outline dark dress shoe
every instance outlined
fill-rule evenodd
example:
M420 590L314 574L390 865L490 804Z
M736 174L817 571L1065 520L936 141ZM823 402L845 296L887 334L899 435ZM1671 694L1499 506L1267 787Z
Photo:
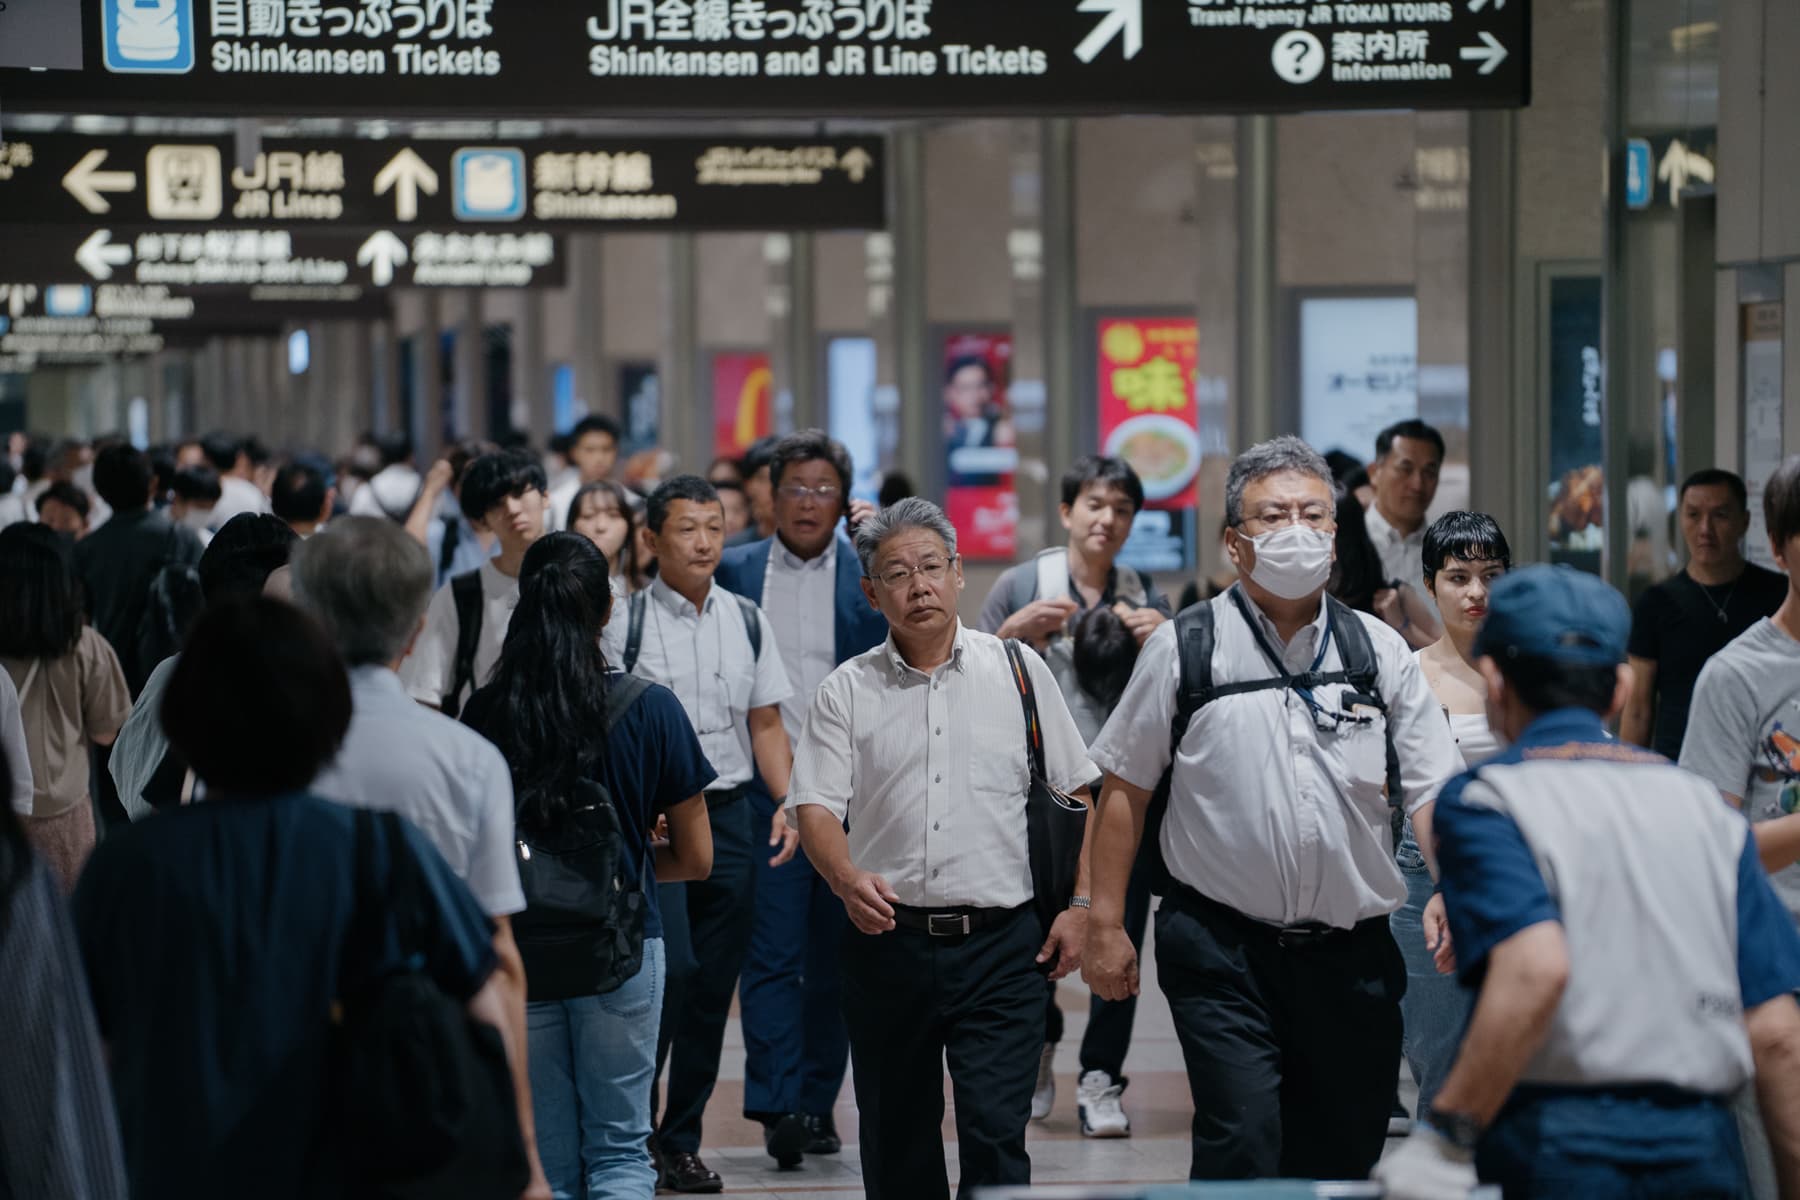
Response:
M812 1137L812 1130L806 1117L796 1113L788 1113L765 1122L764 1137L766 1150L780 1168L791 1168L799 1166Z
M841 1141L835 1126L834 1118L831 1114L815 1115L809 1114L803 1118L808 1128L809 1140L804 1148L805 1153L819 1155L831 1155L839 1153L841 1149Z
M696 1153L664 1150L664 1187L682 1194L708 1194L722 1192L724 1183L718 1174L707 1167Z
M647 1150L655 1177L654 1189L660 1190L665 1187L665 1165L659 1143L653 1133L647 1140Z

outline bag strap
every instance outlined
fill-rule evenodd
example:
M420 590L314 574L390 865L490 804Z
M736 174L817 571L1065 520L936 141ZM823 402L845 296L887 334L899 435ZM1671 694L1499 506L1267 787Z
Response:
M609 682L604 708L602 733L609 734L615 725L636 702L652 685L644 678L627 673Z
M1039 555L1017 570L1013 576L1008 598L1008 607L1013 613L1021 610L1039 597L1041 564Z
M754 661L760 661L760 653L762 646L762 632L759 607L742 595L733 594L743 616L746 632L752 651Z
M17 689L18 696L22 704L25 697L38 675L43 662L42 658L34 658L29 665L23 682Z
M456 663L450 674L450 693L444 697L443 710L445 716L453 717L462 710L462 690L475 681L475 651L481 644L481 568L473 570L450 580L450 598L456 602Z
M1399 828L1403 803L1400 766L1393 728L1386 703L1380 692L1378 662L1368 630L1357 614L1334 597L1326 595L1326 604L1331 607L1333 622L1336 628L1339 653L1346 681L1360 693L1363 699L1383 717L1388 804L1395 810L1396 848L1399 842Z
M621 669L628 674L633 672L640 655L647 612L648 591L640 591L633 594L628 601L628 621L627 636Z
M1177 753L1194 715L1216 695L1212 680L1212 661L1215 638L1214 616L1211 601L1203 600L1178 614L1175 619L1178 660L1178 680L1175 710L1171 730L1171 762Z
M1014 639L1006 639L1005 647L1016 685L1020 693L1026 732L1029 765L1034 779L1047 782L1047 773L1041 726L1034 687L1018 641Z
M459 548L460 536L460 528L456 513L444 514L440 519L442 530L438 568L440 576L449 571Z

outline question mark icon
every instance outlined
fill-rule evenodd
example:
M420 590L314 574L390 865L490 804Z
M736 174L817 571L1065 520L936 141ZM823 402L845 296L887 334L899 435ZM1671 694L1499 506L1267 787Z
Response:
M1275 42L1272 53L1272 63L1277 74L1291 84L1305 84L1317 78L1322 72L1325 62L1324 48L1319 39L1309 32L1296 30L1284 34Z

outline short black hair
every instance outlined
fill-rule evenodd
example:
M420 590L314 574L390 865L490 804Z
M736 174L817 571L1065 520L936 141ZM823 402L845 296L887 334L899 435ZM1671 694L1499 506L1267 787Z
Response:
M822 430L814 428L800 431L781 438L772 451L769 462L771 489L779 488L783 474L787 468L811 461L824 461L833 468L838 477L840 489L840 506L847 506L852 486L854 471L850 456L845 447Z
M93 480L95 491L114 511L129 512L143 508L149 501L154 472L149 456L126 443L108 445L97 454L94 465Z
M684 500L699 504L720 504L718 493L713 485L700 476L685 474L675 476L663 482L651 493L646 506L646 524L653 533L660 534L673 503Z
M622 442L622 431L617 421L604 414L590 414L577 421L568 434L570 449L582 438L588 434L599 433L610 437L616 446Z
M305 522L318 520L323 510L329 489L326 473L315 464L304 461L292 461L277 472L271 488L270 503L274 515L287 522Z
M1512 565L1510 547L1497 521L1489 514L1470 511L1454 511L1444 514L1428 527L1423 537L1422 552L1424 583L1431 585L1447 560L1454 559L1467 562L1496 563L1504 570L1510 570Z
M53 483L38 495L35 502L37 513L41 517L46 502L55 501L61 503L77 512L84 520L88 518L91 506L88 494L73 483L65 482Z
M234 470L238 459L243 450L242 440L236 436L222 431L215 431L204 436L199 443L203 453L210 464L221 474L229 473Z
M28 482L35 483L44 476L48 469L50 444L45 437L34 435L29 438L21 455L20 472Z
M1340 489L1344 491L1353 491L1358 487L1368 484L1366 464L1349 453L1339 448L1324 451L1324 457Z
M743 485L735 481L721 480L719 481L710 481L717 492L722 495L728 492L742 496L746 495Z
M10 461L11 460L0 454L0 495L8 494L12 489L17 474Z
M169 481L169 490L176 497L186 501L200 500L215 503L222 497L222 488L218 473L209 467L196 466L178 469Z
M1329 579L1328 591L1346 606L1358 611L1372 613L1376 595L1393 581L1387 579L1380 556L1367 531L1365 511L1354 495L1344 494L1337 499L1335 510L1336 531L1334 535L1336 554Z
M1688 490L1698 487L1723 486L1730 491L1740 509L1747 510L1748 496L1745 481L1736 473L1719 468L1705 468L1692 473L1682 482L1677 498L1684 501Z
M1082 689L1108 711L1117 706L1131 677L1139 652L1137 640L1114 609L1104 605L1097 605L1076 619L1073 632L1072 661L1077 681Z
M25 659L60 658L74 650L84 623L83 589L72 567L70 551L66 541L45 525L19 522L0 530L0 656Z
M917 489L910 477L902 471L895 470L889 472L883 477L878 494L877 505L883 509L903 499L916 495Z
M404 463L411 459L414 451L412 439L404 431L394 431L377 435L374 440L376 449L382 466L386 467Z
M774 452L781 439L770 434L756 440L745 450L741 463L743 477L747 480L758 472L770 466Z
M271 514L239 513L220 528L204 551L197 566L203 596L209 604L235 596L260 593L270 574L286 564L299 537L286 522Z
M1766 482L1763 491L1763 504L1766 529L1773 542L1780 548L1795 536L1800 536L1800 455L1789 456Z
M167 495L177 468L174 447L166 443L150 446L146 453L159 495Z
M242 445L243 453L253 466L261 466L269 462L272 457L271 451L256 435L252 434L244 438Z
M957 374L969 367L980 368L990 385L997 382L993 367L986 357L978 355L963 355L952 360L945 370L945 384L953 382Z
M1567 708L1578 708L1604 714L1611 708L1618 678L1616 667L1604 665L1573 665L1535 656L1499 656L1494 659L1506 683L1526 708L1537 713L1545 713Z
M1429 424L1416 418L1410 418L1391 425L1381 431L1377 436L1375 444L1375 456L1377 460L1383 459L1390 453L1394 441L1399 438L1428 442L1435 447L1440 462L1445 458L1446 444L1440 432Z
M529 490L548 492L547 479L541 463L535 455L525 450L501 450L477 458L469 464L463 475L459 499L463 514L472 522L481 522L488 512L508 498L522 495Z
M347 673L331 639L317 621L289 604L257 594L211 603L197 619L170 678L160 711L162 729L212 793L222 796L274 796L303 790L337 753L351 720L352 702Z
M1131 501L1134 514L1142 510L1145 500L1141 480L1133 468L1123 458L1108 456L1086 456L1073 463L1063 476L1061 482L1061 505L1072 507L1087 487L1097 484L1118 489Z

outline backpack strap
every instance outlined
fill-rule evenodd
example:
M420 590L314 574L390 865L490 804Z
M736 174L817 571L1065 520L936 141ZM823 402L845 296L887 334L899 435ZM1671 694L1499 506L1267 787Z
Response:
M1124 563L1115 563L1115 595L1117 599L1122 600L1135 607L1146 607L1150 605L1151 581L1149 576Z
M1036 600L1040 594L1042 563L1044 555L1055 551L1047 551L1039 555L1024 566L1016 569L1011 579L1007 600L1009 612L1017 612Z
M457 617L458 631L451 686L440 708L445 714L454 717L460 712L462 692L474 681L476 658L483 619L482 593L480 575L478 569L453 578L450 584Z
M440 517L442 532L438 568L440 578L449 572L459 548L460 536L460 528L457 515L452 513Z
M627 673L609 681L604 707L603 734L608 734L623 716L652 685L650 681L638 676Z
M733 593L734 597L742 613L746 632L753 655L753 661L760 661L760 653L762 646L762 631L759 607L746 597Z
M1383 717L1386 765L1387 798L1394 815L1396 849L1399 843L1404 803L1402 794L1400 767L1392 724L1386 703L1379 689L1379 671L1372 640L1366 627L1355 612L1328 594L1325 599L1330 612L1345 681L1359 693L1362 700Z
M1175 712L1171 730L1171 762L1177 752L1195 713L1219 694L1212 681L1212 660L1215 641L1214 617L1211 602L1203 600L1178 614L1175 619L1179 673L1178 677Z
M641 590L630 596L628 603L628 622L626 642L621 669L628 674L633 672L640 655L646 618L648 594L647 590Z

